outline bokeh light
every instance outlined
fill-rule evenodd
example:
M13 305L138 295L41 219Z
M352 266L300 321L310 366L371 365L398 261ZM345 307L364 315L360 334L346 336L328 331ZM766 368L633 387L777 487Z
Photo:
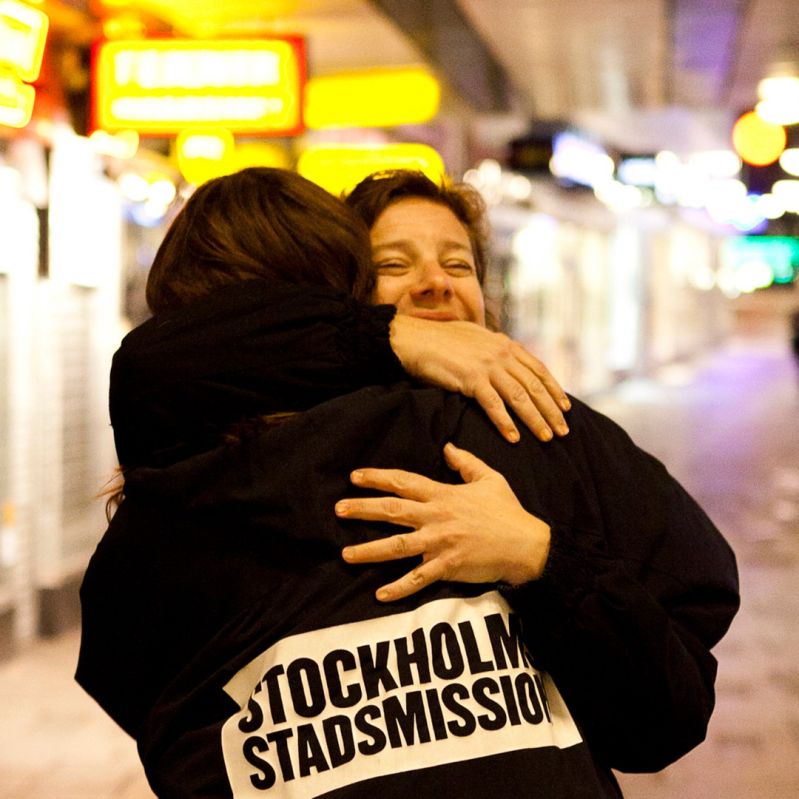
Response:
M764 166L772 163L777 160L785 148L787 139L786 132L782 126L768 123L753 111L744 114L736 121L732 133L732 139L735 150L744 162L756 166Z

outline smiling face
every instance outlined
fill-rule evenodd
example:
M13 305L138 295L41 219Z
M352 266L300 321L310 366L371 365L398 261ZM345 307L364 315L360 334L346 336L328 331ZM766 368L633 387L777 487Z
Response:
M370 232L372 259L376 272L376 284L372 300L378 304L394 304L400 314L442 321L463 320L485 325L484 301L468 231L451 210L444 205L421 198L406 198L391 204L378 216Z

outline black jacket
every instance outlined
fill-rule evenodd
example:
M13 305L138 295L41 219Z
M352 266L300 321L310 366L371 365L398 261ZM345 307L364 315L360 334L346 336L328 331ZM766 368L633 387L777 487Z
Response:
M702 741L712 709L716 663L709 650L725 632L739 604L734 557L716 528L659 462L636 447L617 425L574 399L569 436L544 445L526 434L518 445L506 445L473 403L442 391L399 385L370 387L324 403L236 443L189 452L185 446L158 447L161 457L128 471L125 500L93 557L82 588L83 629L77 679L124 728L136 737L151 786L162 797L285 796L458 796L603 797L619 795L610 769L657 771ZM459 479L445 465L441 448L450 439L503 473L526 509L547 521L553 529L551 555L542 579L515 589L492 585L438 584L397 604L381 605L373 598L375 588L407 570L408 564L350 567L340 559L341 546L388 532L387 526L338 520L333 513L334 501L353 493L347 475L358 466L401 467L450 483ZM147 351L158 353L157 331L170 329L154 319L124 341L114 367L132 380L146 376ZM149 407L144 403L115 414L116 440L125 447L128 415L146 422ZM207 330L207 311L197 307L183 316L182 338L189 343L193 330ZM318 319L315 299L290 293L281 301ZM276 369L265 411L280 409ZM162 412L169 404L150 381L150 400ZM235 326L236 308L228 308L228 323ZM268 347L257 355L271 362ZM387 359L376 345L372 357Z

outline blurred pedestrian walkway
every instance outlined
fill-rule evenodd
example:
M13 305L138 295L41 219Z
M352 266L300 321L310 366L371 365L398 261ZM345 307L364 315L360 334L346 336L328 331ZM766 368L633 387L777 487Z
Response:
M138 759L134 742L114 724L72 680L80 635L76 631L52 640L38 642L21 655L0 665L0 799L152 799Z
M623 775L626 799L794 799L799 796L799 598L796 588L799 568L799 384L787 341L741 339L691 367L670 367L653 379L628 381L610 393L587 398L593 405L619 421L640 445L660 458L700 501L732 543L739 557L744 605L730 632L716 651L720 661L717 708L706 743L659 775ZM0 666L0 799L152 799L132 742L71 681L78 644L77 632L38 645Z
M655 454L696 497L730 541L736 551L741 576L742 608L730 631L715 651L720 663L717 685L717 706L705 744L665 771L655 775L622 776L626 799L797 799L799 793L799 593L796 589L799 565L799 382L787 339L738 340L694 369L672 368L662 371L658 381L630 381L608 396L592 398L592 404L621 423L642 446Z

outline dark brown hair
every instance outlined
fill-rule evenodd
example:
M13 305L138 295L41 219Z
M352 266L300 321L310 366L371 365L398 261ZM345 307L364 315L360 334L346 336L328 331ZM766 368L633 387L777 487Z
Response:
M369 255L368 231L359 216L330 193L295 173L282 169L255 167L208 181L194 192L172 222L156 255L147 280L146 299L151 311L155 313L183 307L225 285L251 279L274 277L293 282L327 286L361 299L368 299L374 282Z
M374 173L361 181L345 198L345 203L357 211L370 230L384 210L392 204L404 199L420 198L442 205L451 210L467 230L472 248L478 280L483 285L487 268L488 234L485 203L477 190L467 184L436 184L421 172L410 170L389 170Z

